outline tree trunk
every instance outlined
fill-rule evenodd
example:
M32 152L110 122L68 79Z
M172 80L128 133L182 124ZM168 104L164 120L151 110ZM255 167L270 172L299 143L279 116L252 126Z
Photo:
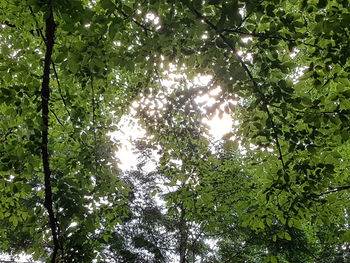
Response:
M180 263L186 263L186 259L187 245L188 236L185 218L185 210L183 209L182 202L180 205L180 213L179 232L180 236L179 237L179 242L180 240L179 247Z

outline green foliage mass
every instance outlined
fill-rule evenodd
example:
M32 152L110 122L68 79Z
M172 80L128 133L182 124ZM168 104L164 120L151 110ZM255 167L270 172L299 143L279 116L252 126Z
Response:
M307 0L274 1L248 0L181 0L177 1L99 0L0 0L0 251L12 254L23 252L45 262L170 262L175 258L181 262L350 262L349 246L350 238L349 220L350 98L350 11L349 1ZM134 101L138 102L137 117L148 134L138 146L139 154L146 157L142 160L129 160L138 165L137 171L126 173L119 168L115 153L121 145L111 139L110 133L119 129L118 122L129 110ZM225 114L231 116L236 123L220 142L214 142L202 120ZM207 86L191 82L198 74L212 76ZM164 84L171 72L182 76L170 87ZM157 156L152 173L144 167L156 151ZM219 94L210 96L213 103L197 101L204 94L212 94L219 87ZM45 115L45 104L50 112Z

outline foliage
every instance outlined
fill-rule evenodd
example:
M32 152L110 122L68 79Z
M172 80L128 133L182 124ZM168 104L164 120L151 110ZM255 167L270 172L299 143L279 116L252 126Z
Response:
M235 0L231 1L210 0L198 1L75 0L71 1L45 0L9 1L1 0L0 72L0 250L9 253L25 252L38 259L54 262L86 262L112 260L119 262L159 262L170 260L164 246L173 247L181 262L201 260L216 262L347 262L349 242L349 158L350 126L349 33L350 12L348 1L306 0L282 1ZM138 116L149 136L143 139L160 155L154 172L156 188L146 187L147 192L136 189L142 187L133 176L126 178L120 170L115 155L119 145L110 139L109 133L118 129L118 121L129 109L132 101L139 101ZM229 114L237 123L219 144L212 143L202 119ZM211 97L214 103L197 103L198 96L211 93L219 87L219 94ZM199 74L212 76L207 86L190 82ZM148 191L155 191L156 196L167 204L163 212ZM176 74L184 76L171 87L162 84ZM148 203L141 202L140 209L133 194L139 192ZM205 243L209 240L219 245L216 252ZM166 239L160 230L164 227L172 239ZM151 240L152 233L156 233L156 239ZM160 188L159 180L166 182Z

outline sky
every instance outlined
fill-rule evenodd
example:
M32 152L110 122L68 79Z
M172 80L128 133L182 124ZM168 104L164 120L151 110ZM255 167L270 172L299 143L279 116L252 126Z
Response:
M136 116L136 108L141 101L135 101L130 108L130 114L123 116L119 124L119 130L111 133L110 135L112 139L118 141L120 145L120 149L116 152L116 156L119 160L119 168L124 171L136 168L137 160L137 155L135 152L135 141L145 138L146 132L145 130L141 125ZM216 140L221 140L223 136L231 131L233 123L232 116L226 113L221 116L217 113L209 119L202 119L203 124L209 125L209 134ZM198 103L203 103L209 106L213 105L215 102L215 96L221 92L221 88L219 86L209 92L199 96L194 100ZM182 75L172 73L168 74L169 79L162 81L162 85L164 85L169 92L174 89L179 78L183 78L183 75ZM208 75L199 75L193 79L192 86L206 86L211 81L212 77ZM175 72L176 68L173 69ZM162 107L161 103L160 107Z
M141 126L138 121L138 120L131 116L124 116L120 123L120 130L119 130L110 134L113 140L118 140L121 145L119 149L116 153L116 156L120 162L118 167L124 171L129 170L136 167L137 154L133 153L136 149L134 143L136 141L141 139L145 136L146 132ZM210 127L209 132L212 137L216 140L220 140L223 136L231 131L232 126L233 122L231 116L227 114L224 114L221 119L217 114L211 119L202 121Z

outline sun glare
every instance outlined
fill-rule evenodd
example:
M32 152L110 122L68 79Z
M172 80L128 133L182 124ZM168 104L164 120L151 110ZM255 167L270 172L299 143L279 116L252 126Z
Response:
M142 100L137 100L133 102L130 108L130 113L122 118L119 124L119 130L110 134L111 138L120 144L119 151L115 154L119 161L119 168L124 171L136 168L138 161L138 157L135 144L136 140L146 140L146 132L139 122L136 116L139 109L146 109L149 115L155 118L162 118L162 112L167 102L166 96L170 94L177 88L179 83L184 79L184 75L178 73L178 68L173 64L169 63L164 73L165 77L158 80L162 86L162 90L160 94L153 95L151 90L149 95L141 95ZM209 119L206 118L201 121L209 127L209 134L216 140L221 140L224 135L232 131L232 126L235 124L230 114L225 113L223 109L229 104L235 105L235 101L227 101L220 106L221 115L218 111ZM195 102L204 106L213 106L217 101L217 97L222 93L222 89L219 85L213 88L208 89L208 92L203 92L195 98ZM209 86L214 77L210 75L198 74L192 81L186 80L186 88L204 87Z
M132 116L123 116L119 124L120 129L110 134L112 139L120 144L119 150L115 153L119 161L119 168L123 171L136 168L137 162L137 154L135 154L136 148L133 142L136 140L144 138L146 134L146 132L141 126L136 118Z
M231 116L227 114L222 114L224 115L220 118L219 114L215 114L214 117L208 120L203 120L204 123L208 125L210 129L209 128L210 135L211 135L217 140L221 140L223 136L231 131L233 125L233 121Z

